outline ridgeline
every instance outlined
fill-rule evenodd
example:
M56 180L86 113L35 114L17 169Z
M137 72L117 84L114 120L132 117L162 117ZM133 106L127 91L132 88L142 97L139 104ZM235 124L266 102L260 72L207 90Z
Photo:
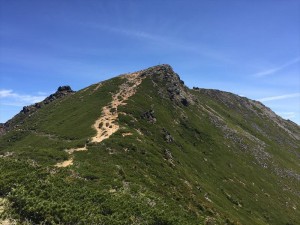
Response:
M197 88L189 89L169 65L163 64L133 73L125 74L90 86L75 92L68 86L63 86L43 101L23 108L21 112L0 127L0 223L14 224L154 224L244 224L248 225L261 224L296 225L300 220L300 127L291 121L283 119L259 102L227 92Z

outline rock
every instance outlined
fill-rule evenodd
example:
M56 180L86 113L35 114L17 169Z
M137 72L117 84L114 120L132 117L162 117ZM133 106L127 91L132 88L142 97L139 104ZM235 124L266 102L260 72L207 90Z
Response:
M153 124L156 123L156 119L154 114L154 110L151 109L151 110L144 112L141 117L142 119L146 119L149 123Z
M37 108L41 108L41 103L35 103L34 107L35 106Z
M65 86L59 86L57 90L57 92L74 92L71 88L71 87L67 85Z
M30 110L30 106L24 106L22 110L20 111L25 114L29 112Z
M170 87L166 90L172 95L179 95L180 93L180 89L178 87L174 86L172 87Z
M173 157L171 152L167 149L165 149L164 152L165 157L168 161L169 159L173 160Z
M184 84L184 82L180 79L179 75L174 72L171 66L170 66L166 64L162 64L162 65L155 66L142 71L140 76L149 76L154 84L158 84L159 83L163 84L163 86L159 86L158 91L159 96L163 98L168 98L176 104L178 105L183 104L183 105L188 107L189 103L193 103L193 99L191 95L189 94L188 89Z
M167 149L165 149L164 152L164 158L173 166L175 166L173 157L171 151Z
M48 104L57 99L61 98L74 92L71 88L70 86L60 86L54 94L52 94L46 98L43 102L44 104Z
M164 137L165 141L168 143L174 142L174 139L168 131L164 128L163 127Z
M183 98L182 97L181 102L184 106L188 106L189 104L188 100L185 98Z

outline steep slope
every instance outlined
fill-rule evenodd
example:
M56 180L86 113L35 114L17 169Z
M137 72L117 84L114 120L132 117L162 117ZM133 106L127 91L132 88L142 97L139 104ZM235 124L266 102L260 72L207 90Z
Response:
M37 110L29 116L11 121L18 125L0 137L0 197L5 198L7 203L2 218L6 215L23 222L55 224L228 224L296 224L300 219L300 188L299 181L300 129L298 125L279 117L261 103L226 92L196 88L188 89L169 65L159 65L135 73L121 75L117 77L88 87L75 93L56 100Z

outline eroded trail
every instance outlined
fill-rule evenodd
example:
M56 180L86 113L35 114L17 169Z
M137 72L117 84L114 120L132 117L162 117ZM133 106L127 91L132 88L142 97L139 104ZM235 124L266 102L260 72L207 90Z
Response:
M56 164L56 167L65 167L69 166L73 164L73 156L72 154L76 151L87 151L87 146L85 145L84 147L78 148L73 148L65 150L70 156L70 158L69 159L62 162Z
M117 124L118 112L118 106L122 105L126 105L125 101L136 93L136 88L140 85L142 81L142 77L140 77L140 71L135 73L127 74L122 76L122 78L127 80L123 84L119 86L119 91L112 96L112 101L108 105L103 107L101 115L94 123L93 127L97 132L96 136L92 137L91 142L99 143L108 138L113 134L119 129L119 125ZM64 150L70 154L70 158L60 163L55 164L58 167L65 167L69 166L73 164L73 153L76 151L87 151L87 145L81 148L75 148ZM131 134L125 133L124 137Z
M137 87L141 84L142 80L139 73L131 73L133 74L124 75L124 79L128 80L119 87L119 92L112 96L113 100L109 105L102 108L102 114L98 120L97 119L93 127L97 132L96 136L92 137L92 142L100 142L108 138L119 129L119 125L116 122L118 115L118 106L122 105L126 105L125 101L130 97L134 95Z

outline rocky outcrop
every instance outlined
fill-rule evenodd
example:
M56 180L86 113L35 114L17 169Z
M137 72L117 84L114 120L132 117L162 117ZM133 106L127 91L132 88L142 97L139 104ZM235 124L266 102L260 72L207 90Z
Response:
M25 119L31 115L39 109L52 102L58 99L60 99L64 97L74 93L75 91L72 90L70 86L60 86L54 94L52 94L46 98L41 102L33 104L28 106L24 106L20 112L11 119L6 122L7 123L1 124L0 125L0 136L3 135L10 130L15 128L22 124L24 120Z
M52 94L42 101L43 102L36 103L32 105L28 106L24 106L20 113L26 114L30 114L34 112L38 109L42 108L43 106L48 104L57 99L59 99L65 96L69 95L69 94L74 92L71 88L70 86L60 86L54 94Z
M152 110L147 111L142 114L141 118L146 120L150 123L152 124L156 123L157 120L154 114L154 110L150 109Z
M74 92L71 88L70 86L60 86L54 94L52 94L46 98L43 102L44 104L48 104L53 101L57 99L59 99L68 95L69 95L69 94Z
M159 93L163 98L167 98L171 99L174 103L181 105L187 106L192 103L194 102L193 99L184 83L180 78L178 74L174 72L171 66L167 64L161 64L163 65L154 66L142 71L141 76L150 76L153 82L157 87L157 84L161 84L164 86L159 88Z
M24 106L22 110L21 109L21 113L28 114L30 114L34 112L38 109L56 100L64 97L74 92L71 88L70 86L60 86L54 94L52 94L42 101L43 102L33 104L33 105L28 106Z

